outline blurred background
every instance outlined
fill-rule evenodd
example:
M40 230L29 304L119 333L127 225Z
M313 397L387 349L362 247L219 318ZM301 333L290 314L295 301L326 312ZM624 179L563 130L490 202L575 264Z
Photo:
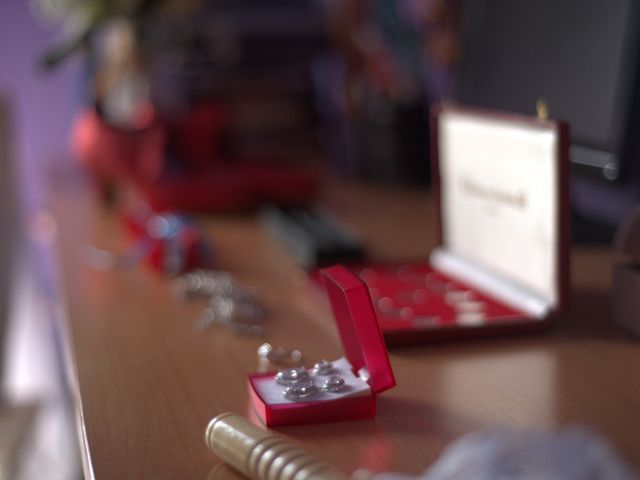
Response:
M433 106L444 101L534 115L538 100L545 100L551 117L571 123L573 241L583 243L610 243L615 229L637 201L640 186L637 162L640 134L640 48L639 7L633 0L544 0L533 2L522 0L185 0L2 0L0 6L0 298L3 350L3 402L0 469L13 469L16 449L30 438L23 478L74 478L80 471L74 419L67 386L56 261L50 241L54 227L47 211L47 186L51 176L80 165L106 207L119 208L123 187L135 189L154 210L204 212L252 211L269 202L287 207L313 204L314 194L327 179L338 178L387 184L393 188L430 188L429 114Z

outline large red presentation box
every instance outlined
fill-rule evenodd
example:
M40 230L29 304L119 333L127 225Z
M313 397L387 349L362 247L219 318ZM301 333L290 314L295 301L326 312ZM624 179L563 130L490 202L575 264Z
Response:
M431 129L433 150L434 192L439 241L429 256L429 262L388 265L362 265L349 267L368 285L378 320L388 345L463 337L474 337L506 332L539 330L549 326L553 320L569 306L569 244L570 240L568 126L557 121L452 107L443 107L433 116Z

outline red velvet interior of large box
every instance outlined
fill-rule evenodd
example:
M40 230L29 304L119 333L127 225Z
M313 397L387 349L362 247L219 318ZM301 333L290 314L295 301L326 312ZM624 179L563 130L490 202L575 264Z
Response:
M411 330L437 330L442 329L493 326L521 321L534 320L524 312L510 307L460 281L435 270L427 263L368 265L359 267L351 266L350 269L355 273L368 285L381 328L386 333ZM463 311L460 307L467 307Z

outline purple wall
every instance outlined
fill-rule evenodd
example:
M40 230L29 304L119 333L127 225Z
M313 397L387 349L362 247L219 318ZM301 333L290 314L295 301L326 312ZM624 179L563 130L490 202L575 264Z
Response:
M53 72L44 72L37 67L39 57L56 35L54 27L41 25L32 14L27 0L0 0L0 95L8 97L12 112L13 140L13 161L17 163L16 168L23 204L29 212L43 204L45 175L48 166L55 162L68 161L68 142L70 125L80 97L77 91L79 75L79 61L75 59Z

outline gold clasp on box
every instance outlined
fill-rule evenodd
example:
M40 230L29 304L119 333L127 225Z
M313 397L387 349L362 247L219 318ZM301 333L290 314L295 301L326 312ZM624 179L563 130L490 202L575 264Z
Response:
M536 111L538 119L539 120L543 121L548 119L549 117L549 113L548 106L545 100L541 98L537 100L536 105Z

